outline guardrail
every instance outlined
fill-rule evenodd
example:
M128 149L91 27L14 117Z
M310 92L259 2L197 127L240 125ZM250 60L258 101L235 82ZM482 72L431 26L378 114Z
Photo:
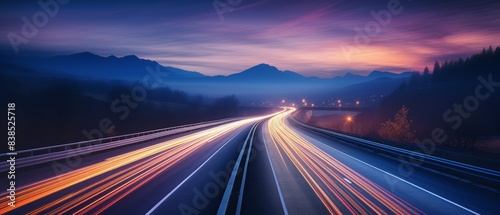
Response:
M421 163L417 164L409 162L411 165L418 166L422 165L452 175L489 186L498 189L500 186L500 172L493 170L475 166L463 163L442 158L418 152L387 145L343 134L317 127L305 124L289 116L291 122L301 127L314 132L339 139L362 147L371 149L379 153L382 153L398 159L402 156L406 158L412 158L413 161L424 161Z
M68 151L73 150L78 150L77 152L71 151L78 154L83 155L93 152L96 152L110 149L150 140L156 139L170 135L171 135L194 130L206 127L213 126L235 121L242 118L231 118L229 119L223 119L184 125L128 134L91 140L57 145L37 148L17 151L12 153L16 153L16 168L21 168L62 159L68 157ZM9 167L9 162L0 162L0 172L7 172ZM0 156L0 160L7 161L10 153L2 153Z
M252 127L248 134L231 174L218 210L217 215L234 214L240 214L242 204L242 200L245 184L247 171L249 162L250 154L252 150L253 139L257 128L260 122L256 122Z

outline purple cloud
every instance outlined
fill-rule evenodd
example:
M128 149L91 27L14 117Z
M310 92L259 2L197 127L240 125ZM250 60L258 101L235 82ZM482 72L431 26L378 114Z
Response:
M419 70L437 60L442 60L469 55L479 51L484 47L500 45L497 38L500 38L500 3L496 1L409 1L405 0L353 1L338 1L316 0L311 1L257 0L245 0L231 12L226 12L224 21L220 21L211 1L112 1L104 3L97 1L73 1L59 7L57 15L51 17L47 25L39 29L37 35L19 46L20 54L44 53L48 55L65 54L87 51L106 56L111 55L123 56L133 54L171 66L198 71L209 75L230 74L260 63L268 63L283 69L296 71L308 76L332 77L350 71L360 74L366 74L375 69L389 70L396 72ZM32 18L36 12L42 10L36 2L22 2L9 0L1 2L0 18L4 24L0 27L0 45L2 52L13 54L11 43L7 36L11 32L20 34L23 26L22 17ZM392 14L388 25L380 25L376 35L369 36L369 42L355 46L355 40L357 36L356 27L363 30L371 21L377 23L371 12L386 10L390 2L397 3L403 9L397 14ZM346 59L345 44L356 47L356 52Z

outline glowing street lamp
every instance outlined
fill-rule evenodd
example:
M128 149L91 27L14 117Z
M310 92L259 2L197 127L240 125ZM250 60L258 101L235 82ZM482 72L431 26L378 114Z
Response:
M361 103L358 101L356 101L356 105L359 105Z
M352 122L352 120L353 120L351 116L349 116L346 118L347 122Z

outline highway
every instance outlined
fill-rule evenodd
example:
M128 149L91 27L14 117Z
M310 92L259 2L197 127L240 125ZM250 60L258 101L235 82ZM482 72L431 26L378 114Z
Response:
M278 195L270 195L268 201L280 202L282 209L274 208L272 213L265 214L496 214L499 208L500 194L454 178L423 169L417 169L409 175L399 169L400 161L352 145L343 141L312 132L297 126L290 122L289 117L292 110L270 119L262 128L262 135L261 139L265 144L265 152L268 156L272 171L262 178L275 178L275 185ZM255 214L255 207L250 200L245 206L243 214ZM247 194L248 198L258 196L265 197L263 193ZM268 179L267 184L271 184L272 180Z
M17 174L16 208L7 206L8 198L0 199L0 214L218 214L353 214L495 214L500 208L499 202L500 194L496 191L418 167L410 174L402 173L399 168L401 161L348 143L342 140L320 134L296 125L289 118L293 108L288 108L272 115L249 118L140 143L85 156L80 165L65 173L55 174L51 165L41 165L31 168L25 168ZM2 178L0 184L8 183Z
M255 123L268 117L264 116L237 121L161 141L147 146L123 148L108 155L96 154L85 158L89 163L64 174L44 178L54 172L49 166L39 170L30 170L18 173L17 178L28 180L16 189L16 197L15 208L7 205L8 198L1 198L0 203L0 214L141 214L152 213L156 214L175 213L183 214L184 210L191 211L202 211L209 214L216 213L225 185L225 177L239 151L239 144L246 138L249 128ZM29 180L32 178L39 178L39 180ZM215 178L217 183L211 183ZM38 176L31 176L36 172ZM7 196L6 192L1 196Z

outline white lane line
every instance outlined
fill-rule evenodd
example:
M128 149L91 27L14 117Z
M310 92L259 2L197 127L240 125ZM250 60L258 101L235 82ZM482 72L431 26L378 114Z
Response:
M288 215L287 207L286 206L282 192L280 187L278 181L273 165L267 148L267 143L264 130L264 126L262 126L261 129L263 135L262 136L264 144L264 148L265 148L269 163L270 164L273 175L275 182L279 195L282 206L283 211L285 215ZM269 126L268 122L267 125L268 126Z
M480 214L459 204L447 199L421 187L403 179L397 176L392 174L372 165L367 163L347 154L327 145L322 143L319 141L301 132L294 129L295 131L296 132L300 134L304 137L306 137L322 144L323 145L328 147L335 151L366 165L386 174L406 183L429 194L434 196L442 200L460 208L473 214L479 215Z
M170 192L165 196L146 213L146 215L150 215L165 201L176 191L188 180L205 165L209 161L223 148L231 141L237 136L245 129L243 129L240 131L230 139L213 154L203 163L194 171L178 185Z
M343 178L347 183L352 184L352 182L346 178Z

